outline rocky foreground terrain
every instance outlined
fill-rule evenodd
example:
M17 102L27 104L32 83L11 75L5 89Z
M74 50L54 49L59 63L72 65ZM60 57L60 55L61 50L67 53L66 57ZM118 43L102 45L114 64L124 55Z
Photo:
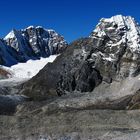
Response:
M24 96L24 100L20 100L16 96L17 103L12 111L9 111L9 106L3 111L1 111L0 122L0 139L3 140L133 140L140 140L140 68L140 27L136 21L131 17L118 15L107 19L101 19L99 23L92 32L89 37L79 39L73 42L57 57L53 63L48 63L36 76L25 82L14 84L10 89L8 95L15 90L18 97Z

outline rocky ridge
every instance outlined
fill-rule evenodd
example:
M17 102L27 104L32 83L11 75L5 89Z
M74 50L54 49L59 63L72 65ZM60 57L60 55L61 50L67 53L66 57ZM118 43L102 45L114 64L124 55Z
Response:
M102 19L95 29L91 34L89 38L80 39L76 41L69 45L65 52L61 55L51 64L49 64L34 77L29 82L25 83L22 93L30 96L31 97L35 97L39 98L40 96L47 97L52 94L53 95L71 94L75 91L84 92L92 92L97 91L98 87L102 86L104 82L110 86L114 84L124 83L125 85L125 80L135 82L130 84L130 86L139 81L140 60L139 43L139 27L132 17L124 17L119 15L108 19ZM123 87L127 88L128 84ZM44 81L44 84L40 84ZM128 36L131 34L132 37ZM137 45L135 44L137 41ZM134 89L138 89L138 87ZM134 79L136 80L129 80Z

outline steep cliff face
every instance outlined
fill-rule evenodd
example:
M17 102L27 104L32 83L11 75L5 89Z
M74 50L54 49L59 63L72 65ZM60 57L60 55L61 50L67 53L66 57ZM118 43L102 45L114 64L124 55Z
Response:
M93 41L96 42L96 48L100 50L96 53L95 53L91 54L94 55L95 59L99 57L97 53L100 53L102 61L104 60L104 63L108 63L108 65L110 65L114 66L114 68L108 69L110 75L111 73L111 77L117 79L121 79L130 76L138 75L140 70L139 66L140 64L140 28L137 22L131 17L126 17L119 15L113 17L109 19L101 19L99 24L97 25L95 30L91 33L90 38L93 38ZM113 74L112 75L112 69L114 71ZM116 74L114 74L115 71ZM96 59L95 62L96 64ZM102 65L105 66L107 65Z
M44 69L40 71L40 73L24 85L23 91L21 93L25 94L31 97L49 97L49 95L60 95L65 94L69 92L79 91L80 92L92 92L96 87L100 86L104 82L111 85L113 83L117 81L120 82L128 78L138 76L140 71L140 41L139 43L140 36L139 34L140 30L139 26L136 22L132 17L126 17L119 15L113 17L109 19L101 19L99 23L89 37L90 38L86 38L80 39L72 43L61 56L59 56L57 60L52 64L48 64Z
M12 56L17 56L17 52L15 51L14 50L14 49L6 45L6 42L4 40L0 39L0 63L1 65L5 65L9 66L13 64L17 63L17 59Z
M54 54L58 54L63 52L67 46L67 43L62 36L57 33L53 30L49 30L45 29L44 28L39 26L37 27L29 26L28 28L21 30L17 30L13 29L3 40L1 38L0 47L1 47L0 54L0 63L1 65L10 66L15 64L19 62L25 62L30 59L38 59L41 57L47 57Z

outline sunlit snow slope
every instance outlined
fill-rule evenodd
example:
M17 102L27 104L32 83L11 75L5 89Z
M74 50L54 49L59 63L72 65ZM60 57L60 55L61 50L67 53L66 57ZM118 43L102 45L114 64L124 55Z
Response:
M53 62L56 58L59 55L51 55L50 57L46 58L42 58L39 60L30 60L25 63L19 63L10 67L4 67L6 66L2 67L7 70L7 71L11 73L11 78L21 78L19 79L26 78L31 78L37 74L48 62Z

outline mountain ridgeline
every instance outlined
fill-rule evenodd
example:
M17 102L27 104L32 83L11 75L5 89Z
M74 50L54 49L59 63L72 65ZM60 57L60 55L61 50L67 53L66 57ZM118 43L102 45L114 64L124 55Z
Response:
M104 83L111 85L117 81L120 83L128 78L137 77L140 73L140 28L136 21L131 17L128 16L126 17L118 15L108 19L101 19L99 23L90 35L89 37L80 39L75 41L69 45L65 52L61 55L51 64L46 65L38 74L26 83L24 84L23 89L21 93L37 99L40 97L48 97L51 95L62 95L68 93L70 94L75 91L82 92L93 92L96 90L100 90L100 93L107 91L106 92L119 92L114 90L110 86L102 90ZM132 80L129 87L133 88L133 84L138 81ZM128 85L124 85L123 89L127 89ZM138 87L133 89L137 90L138 90ZM125 93L129 94L129 91Z
M0 39L0 65L10 66L20 62L25 62L30 59L34 59L35 60L40 58L41 57L47 57L54 54L58 54L64 51L67 46L67 43L62 36L57 33L53 30L47 30L40 26L36 27L32 26L29 26L28 28L21 30L17 30L13 29L4 39Z

